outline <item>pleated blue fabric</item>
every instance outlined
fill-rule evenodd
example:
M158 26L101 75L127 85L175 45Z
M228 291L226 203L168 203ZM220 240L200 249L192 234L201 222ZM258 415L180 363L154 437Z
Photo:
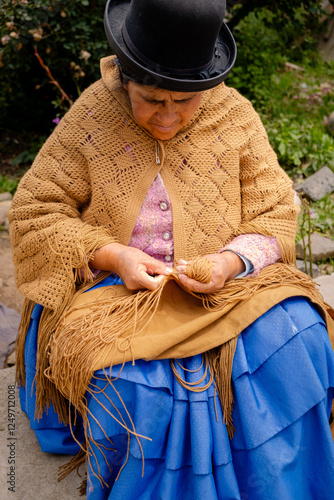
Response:
M92 500L200 500L277 500L332 500L334 496L334 446L328 422L334 391L334 355L323 320L314 307L305 298L295 297L281 302L243 331L238 340L232 371L235 402L233 416L235 436L229 441L219 400L212 385L202 392L190 392L179 384L173 374L169 360L126 363L120 373L120 366L96 371L90 385L93 394L87 393L92 438L99 446L93 445L88 471L87 499ZM28 416L43 452L75 454L79 448L67 426L60 424L52 408L39 422L34 420L35 400L33 384L36 362L36 346L41 306L34 308L26 344L26 388L20 388L21 406ZM198 381L204 374L201 354L178 361L175 365L180 376L189 383ZM131 436L128 459L117 480L117 476L127 457L128 436L125 427L134 430L144 438ZM74 430L79 443L83 438L82 424L78 421ZM121 283L118 277L111 277L98 286ZM103 484L98 478L98 472L103 478ZM208 381L208 374L200 386Z

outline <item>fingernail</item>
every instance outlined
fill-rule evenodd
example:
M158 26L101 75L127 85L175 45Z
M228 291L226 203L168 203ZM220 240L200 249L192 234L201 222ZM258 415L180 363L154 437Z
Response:
M173 273L174 271L174 270L168 267L167 268L166 266L165 271L169 273Z

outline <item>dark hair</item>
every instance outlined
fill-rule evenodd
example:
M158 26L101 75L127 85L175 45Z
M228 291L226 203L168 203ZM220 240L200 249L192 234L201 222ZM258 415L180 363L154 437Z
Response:
M128 83L129 81L133 81L137 83L142 83L142 82L138 76L131 73L125 66L118 58L117 59L116 57L115 62L118 67L119 68L121 81L123 85Z
M132 79L126 75L124 69L121 64L118 58L115 59L115 64L117 65L119 69L120 77L122 85L126 85Z

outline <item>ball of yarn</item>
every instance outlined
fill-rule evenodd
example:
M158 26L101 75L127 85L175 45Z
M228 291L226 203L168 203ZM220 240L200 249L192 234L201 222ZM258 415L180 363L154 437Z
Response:
M193 279L202 283L209 283L212 279L212 271L213 263L209 259L201 257L197 257L196 259L186 265L186 273L188 277Z

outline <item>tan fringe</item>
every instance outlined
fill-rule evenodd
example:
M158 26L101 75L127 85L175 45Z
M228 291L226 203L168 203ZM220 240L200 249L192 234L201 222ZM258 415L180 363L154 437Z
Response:
M54 383L58 390L58 399L60 393L84 416L88 410L83 397L94 372L94 367L101 351L106 345L110 346L109 352L115 353L116 349L125 352L131 350L132 339L141 332L152 318L159 303L164 284L174 276L166 278L162 285L155 291L141 291L135 294L122 297L108 297L90 305L89 313L82 315L65 325L60 322L49 349L50 353L50 366L44 358L43 371L49 380L48 387L49 392ZM239 280L231 280L227 282L222 290L212 294L193 294L202 299L203 305L207 310L223 310L226 305L248 299L263 287L270 288L282 284L295 286L303 291L307 290L311 300L324 305L321 295L316 289L311 279L303 273L283 264L277 264L266 268L256 277ZM62 411L63 407L58 408L58 401L55 393L56 409ZM80 330L80 336L76 335L76 342L73 344L73 336ZM88 304L71 309L79 310ZM42 405L42 398L37 401Z
M232 414L234 402L232 383L232 374L233 360L238 339L238 335L221 346L211 350L203 354L203 361L201 366L196 370L188 370L179 364L177 360L169 360L175 377L179 384L186 389L193 392L202 392L208 389L215 378L215 384L221 404L223 413L223 421L226 426L229 438L233 438L235 429L233 423ZM189 383L184 380L179 374L175 366L175 362L185 371L197 372L205 362L205 370L203 375L198 381ZM209 381L204 386L199 385L205 380L208 369L210 373Z
M88 387L94 372L94 367L102 349L108 344L110 353L119 350L125 352L130 351L133 360L135 359L131 350L133 338L141 332L152 318L158 306L164 286L170 279L178 279L177 274L166 277L158 289L154 291L145 290L134 294L117 297L107 297L89 305L89 313L82 315L65 325L63 321L56 323L59 317L59 311L56 319L48 310L42 315L39 335L38 378L36 384L39 389L37 402L40 410L45 403L49 404L51 400L62 421L70 423L70 408L72 404L83 418L86 440L89 444L90 431L88 421L89 410L84 395L87 390L98 400L93 389ZM310 298L326 310L326 306L323 301L313 282L308 276L285 264L276 264L265 268L257 277L231 280L218 292L210 294L192 294L202 299L203 306L209 310L223 310L227 304L236 304L251 297L262 288L276 287L281 284L294 286L307 293ZM229 435L233 437L233 424L232 420L233 396L231 381L231 374L237 337L203 356L207 367L210 371L210 385L215 375L218 393L222 403L224 418ZM131 420L129 426L122 417L118 418L105 408L113 419L114 417L129 435L135 437L140 445L140 439L147 438L137 433ZM178 374L172 360L173 371L178 381L192 391L201 391L207 388L208 384L201 388L196 384L187 384ZM88 306L69 307L67 299L60 314L64 319L69 312ZM210 261L204 260L201 275L206 274ZM77 293L81 293L90 286L86 285ZM55 334L51 337L50 333L57 326ZM98 472L97 476L103 484L103 480ZM90 460L90 453L87 449L87 459ZM108 383L114 387L109 376ZM111 405L115 410L115 406L110 400ZM45 355L46 351L51 359Z
M236 303L242 300L247 300L262 288L269 289L280 285L298 287L302 292L306 292L313 302L317 303L326 311L329 307L324 301L320 293L317 289L312 279L304 273L289 265L280 263L271 265L263 269L257 276L248 278L246 277L241 280L233 279L225 283L224 287L220 290L211 294L193 294L202 299L203 305L207 310L222 310L227 304Z
M79 493L79 496L86 496L87 486L87 476L81 483L79 487L77 489Z
M115 241L115 239L105 233L101 228L83 224L79 231L77 231L75 239L73 238L71 246L64 246L62 239L67 229L68 223L66 220L57 222L53 226L51 236L47 230L44 231L49 248L51 251L52 259L49 265L50 270L56 267L60 267L66 271L68 278L71 283L92 282L94 276L88 262L93 258L94 252L99 248L107 244Z
M16 341L16 383L25 387L25 382L26 378L25 371L25 344L31 316L35 303L30 300L26 298L24 301L21 319L18 331L18 335Z
M70 424L67 401L55 386L49 377L45 376L49 368L50 344L53 334L59 321L72 301L76 288L76 282L83 282L83 286L88 282L91 287L93 275L89 265L89 260L95 251L105 244L115 240L102 234L100 230L84 224L73 239L71 249L61 244L62 234L66 231L67 221L60 221L53 226L52 238L45 232L53 258L50 265L50 269L54 268L56 264L65 270L69 281L64 288L64 295L60 306L55 310L44 308L41 316L38 339L37 358L37 370L35 379L36 387L36 404L35 415L37 419L41 418L44 410L49 408L51 401L61 423ZM102 272L100 278L94 282L101 281L107 274Z
M52 256L49 265L50 272L55 267L60 267L64 269L67 282L63 287L63 294L58 307L48 307L45 303L40 322L37 349L36 375L35 379L36 391L36 399L35 418L40 419L44 410L48 410L51 400L60 422L69 424L68 408L67 401L45 374L49 366L49 349L51 340L60 318L64 315L72 300L76 290L76 280L82 282L81 291L91 287L93 276L88 264L90 258L96 249L107 243L114 241L114 239L100 232L99 228L93 228L87 225L83 225L72 242L72 248L64 248L60 242L66 229L66 221L60 221L54 225L52 236L45 233ZM17 366L17 382L25 385L25 373L24 354L25 342L31 315L35 303L26 299L25 301L17 344L18 359ZM94 284L104 279L109 273L100 273L99 278L94 280Z
M73 471L76 470L79 477L81 477L79 470L80 466L86 463L86 449L84 445L83 444L83 448L68 462L58 467L58 476L57 481L59 482L62 480L69 474Z
M45 372L48 378L54 382L65 397L81 412L82 408L82 398L92 377L94 369L92 368L101 347L109 343L111 351L117 349L125 352L131 348L132 339L141 332L154 314L158 305L163 288L162 286L153 292L141 291L133 295L115 298L108 297L103 300L91 305L90 311L84 318L80 316L65 326L62 321L58 326L51 344L50 365ZM80 337L74 345L72 341L73 335L77 330L81 332ZM133 331L129 338L124 336L129 331ZM77 374L72 386L70 381L73 380L73 374ZM78 306L71 311L81 309L85 306Z
M295 264L296 260L295 246L295 242L296 241L292 240L288 242L286 237L276 234L278 235L275 235L281 254L283 263L290 264Z
M233 361L238 339L238 336L232 339L221 346L213 349L208 353L211 365L212 372L214 373L216 386L223 412L223 420L226 425L229 438L233 438L235 429L233 423L232 414L234 402L232 382L232 373Z
M175 366L175 361L183 370L188 371L177 362L177 360L170 360L171 367L174 375L179 384L183 387L193 392L202 392L208 389L211 385L213 381L214 375L212 369L211 371L207 352L202 354L205 364L205 370L203 376L198 381L194 382L186 382L179 374ZM199 385L205 380L208 370L210 374L209 380L203 387Z
M65 477L73 471L76 470L78 477L82 477L79 471L80 465L86 464L87 460L87 452L84 445L83 447L70 461L63 465L58 467L58 476L57 480L58 482L62 481ZM85 470L85 476L80 485L77 489L80 496L85 496L87 488L87 473Z

